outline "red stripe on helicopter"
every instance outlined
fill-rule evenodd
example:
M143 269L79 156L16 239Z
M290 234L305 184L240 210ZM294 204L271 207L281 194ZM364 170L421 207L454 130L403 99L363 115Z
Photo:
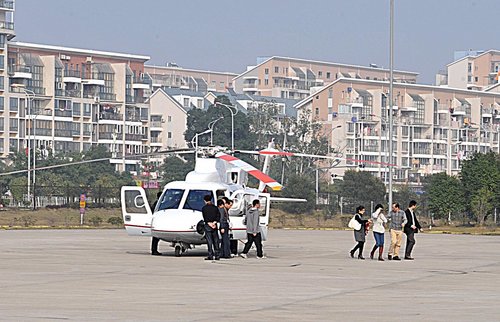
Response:
M223 153L217 153L216 156L217 157L232 164L233 165L238 167L242 169L259 180L263 182L274 190L278 190L278 191L282 189L282 185L261 171L249 164L233 156Z
M124 224L125 227L129 227L144 228L151 228L151 226L144 226L138 225Z
M152 229L152 231L157 232L161 232L182 233L187 233L196 232L196 230L166 230Z

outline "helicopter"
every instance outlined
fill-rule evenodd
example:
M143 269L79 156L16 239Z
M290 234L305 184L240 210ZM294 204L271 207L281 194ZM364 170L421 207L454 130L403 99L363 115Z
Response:
M144 188L136 186L124 186L121 190L121 202L124 225L129 236L155 237L167 242L173 247L175 256L179 256L188 250L200 245L206 244L203 228L203 220L201 209L205 204L203 199L205 195L210 195L213 202L223 197L227 197L233 200L233 205L228 211L230 221L232 225L232 239L237 240L246 239L246 227L244 223L245 209L257 198L260 202L260 223L263 241L267 240L271 202L305 202L305 199L295 198L282 198L271 196L265 189L276 191L283 189L282 185L266 174L272 156L286 157L297 156L333 160L333 164L337 165L341 160L348 160L337 156L324 156L280 151L275 148L272 140L266 149L258 151L230 151L223 147L198 147L194 150L196 162L194 170L188 173L184 181L174 181L166 184L154 209L150 208ZM232 155L234 152L266 156L262 172L248 163ZM249 174L260 181L259 188L251 188L247 186ZM371 161L353 160L357 162L369 162Z

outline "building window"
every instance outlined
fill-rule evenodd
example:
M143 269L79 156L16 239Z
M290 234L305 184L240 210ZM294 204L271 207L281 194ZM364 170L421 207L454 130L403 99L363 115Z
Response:
M265 73L266 75L269 74L269 69L267 68L265 68Z
M264 80L264 85L269 85L269 80L267 79Z
M0 76L0 90L4 90L4 76Z
M0 47L3 48L5 47L6 41L6 35L2 34L0 34Z
M468 72L471 72L472 70L472 63L468 63Z
M329 72L326 73L326 78L329 79L330 79L331 75L331 73Z
M315 110L315 115L318 116L319 116L320 109L318 108L320 107L316 107Z
M202 99L198 99L197 102L197 108L200 108L201 109L203 104L203 100Z
M172 122L172 116L169 115L167 118L168 120L168 122Z
M279 67L277 66L274 67L274 72L277 73L279 73Z
M171 139L172 137L172 132L168 132L167 135L168 135L168 139Z
M190 104L189 99L190 98L184 98L183 101L183 106L185 107L189 107L189 102Z
M11 97L9 101L9 110L12 111L18 111L19 107L19 102L18 98L15 98Z
M4 55L0 55L0 69L3 70L4 70Z
M318 77L322 77L322 71L318 71Z
M0 111L4 111L4 97L2 96L0 96Z
M475 82L478 82L478 77L475 77Z

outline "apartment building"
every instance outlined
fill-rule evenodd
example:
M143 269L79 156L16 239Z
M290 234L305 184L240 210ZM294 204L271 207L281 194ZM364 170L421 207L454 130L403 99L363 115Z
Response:
M322 122L332 150L349 160L330 171L341 176L346 169L359 169L370 172L387 182L388 168L379 163L393 163L397 165L393 173L395 182L419 183L423 176L444 171L451 175L456 175L460 170L460 162L475 152L485 153L489 151L500 152L499 134L500 130L500 93L454 89L436 86L399 83L394 83L393 124L393 157L389 158L388 118L389 114L389 83L375 80L340 78L295 105L300 114L308 110L312 118ZM352 160L370 161L367 163L360 163Z
M233 87L236 92L256 95L295 99L302 99L309 96L311 88L324 86L340 78L364 79L373 80L388 80L391 72L387 69L379 68L374 65L369 67L318 61L285 57L273 56L252 67L249 67L247 71L239 75L233 79ZM402 71L394 71L394 78L396 82L407 83L416 83L418 73Z
M3 119L5 124L3 157L7 157L10 153L22 150L29 146L34 147L42 155L53 153L86 151L96 144L105 146L111 153L118 170L137 171L138 160L124 159L128 155L148 152L149 146L149 105L146 101L150 94L151 81L144 71L144 64L150 57L145 56L18 42L9 42L7 58L9 83Z
M216 98L220 96L226 96L232 105L227 107L220 106L221 109L229 108L235 113L247 113L248 109L255 108L263 104L272 104L279 109L279 117L296 117L297 113L294 107L298 100L264 97L245 94L237 94L231 89L227 92L212 92L206 93L176 88L161 88L156 90L151 96L149 100L151 111L150 134L151 148L162 150L173 148L180 148L187 147L188 143L185 139L184 134L187 129L187 115L190 110L195 109L207 109L214 103ZM161 162L160 158L151 159L152 162Z
M487 91L492 87L497 85L500 81L500 51L496 50L489 50L487 51L469 52L468 54L447 65L446 70L441 72L436 75L436 84L442 86L447 86L453 88L467 89L472 90Z
M238 75L234 73L209 71L182 68L177 66L163 66L145 65L145 73L149 74L152 80L153 91L159 88L175 88L193 91L200 92L205 94L209 92L227 92L228 88L232 88L232 79Z
M9 140L6 137L6 131L8 131L9 121L8 112L5 107L7 102L6 89L8 86L8 75L6 67L7 65L7 42L11 39L15 37L13 16L14 14L14 1L8 1L4 0L0 2L0 158L5 155L8 151Z

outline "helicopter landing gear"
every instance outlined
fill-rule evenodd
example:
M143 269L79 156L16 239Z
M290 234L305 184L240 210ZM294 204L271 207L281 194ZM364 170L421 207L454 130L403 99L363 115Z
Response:
M189 245L181 242L177 242L172 245L174 247L174 251L175 257L180 257L186 250L190 248Z

